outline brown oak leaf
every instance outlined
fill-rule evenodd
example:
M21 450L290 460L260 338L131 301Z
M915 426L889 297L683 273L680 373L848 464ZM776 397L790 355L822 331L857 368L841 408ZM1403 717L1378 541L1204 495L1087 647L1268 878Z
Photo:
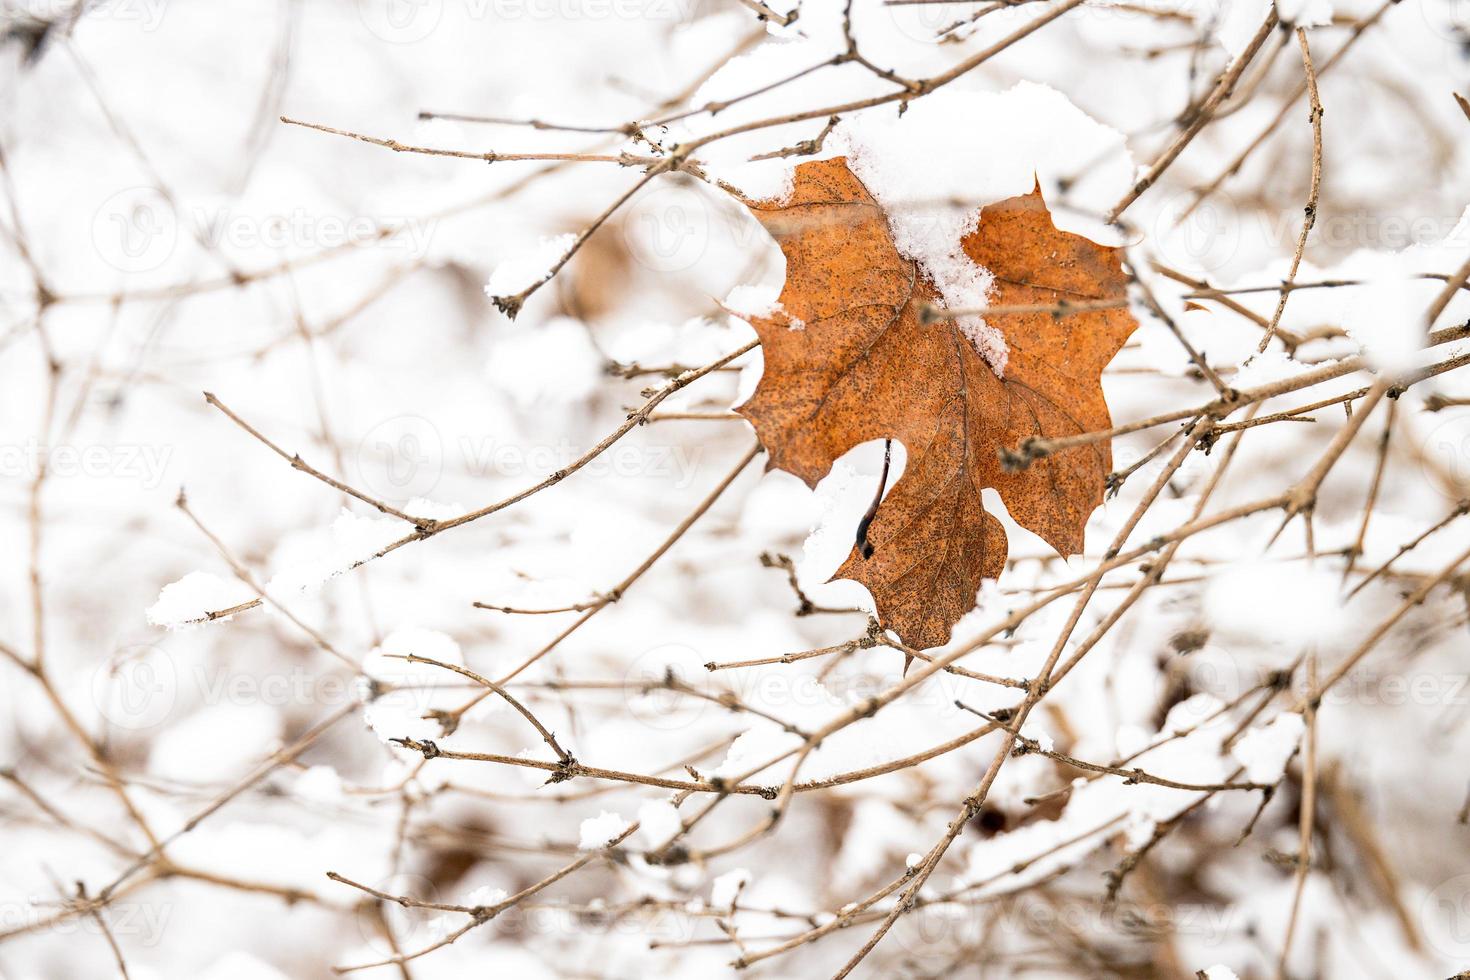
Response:
M839 457L858 444L891 437L907 448L906 470L884 499L867 531L868 557L856 545L834 577L859 581L873 594L881 623L917 649L948 643L954 623L975 606L982 579L998 577L1005 565L1008 540L1000 522L982 507L981 489L995 488L1012 517L1066 556L1082 550L1085 522L1101 500L1112 454L1106 440L1043 458L1022 470L1007 471L998 452L1032 437L1058 437L1111 427L1099 380L1101 372L1138 324L1126 308L987 314L986 323L1002 332L1010 351L999 377L954 319L924 320L924 308L942 306L933 283L896 246L885 213L841 157L798 165L791 194L783 200L745 202L784 252L788 271L776 310L750 318L763 346L764 374L753 396L737 410L751 421L769 454L768 468L782 468L814 487ZM1057 229L1038 190L984 207L977 228L960 242L965 254L994 274L991 307L1042 306L1124 298L1127 288L1118 250Z

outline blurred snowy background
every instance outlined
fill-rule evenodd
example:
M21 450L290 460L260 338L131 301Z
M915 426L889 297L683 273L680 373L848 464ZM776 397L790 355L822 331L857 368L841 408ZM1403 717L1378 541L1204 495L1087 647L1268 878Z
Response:
M683 371L711 364L755 338L731 309L782 282L781 253L729 195L697 176L661 174L639 187L511 321L490 301L532 284L642 175L642 167L584 160L477 160L400 151L279 121L284 117L420 147L482 153L662 156L678 144L740 124L896 91L863 63L820 67L846 50L842 2L807 0L787 26L736 0L0 0L0 827L0 977L309 978L373 963L361 976L669 977L830 975L850 959L892 908L895 883L935 845L1003 743L974 713L1016 704L1016 688L944 672L821 742L777 824L763 795L711 793L902 678L900 652L869 644L864 590L827 582L875 488L882 446L860 446L816 490L750 461L751 428L731 412L760 377L758 349L670 392L640 424L579 471L516 504L365 561L415 528L291 465L290 456L398 512L444 520L503 501L571 466ZM1381 403L1321 487L1311 556L1301 529L1268 510L1187 539L1173 562L1027 721L1035 747L1198 785L1245 773L1271 791L1205 793L1088 772L1035 751L1006 761L985 804L857 975L1015 977L1442 977L1470 967L1470 833L1465 820L1469 651L1461 501L1470 496L1470 374L1444 371ZM1300 47L1289 28L1273 30L1209 125L1112 229L1101 218L1172 141L1269 13L1261 0L1088 0L898 115L893 103L843 117L826 155L888 127L914 193L980 204L1041 184L1061 224L1122 245L1155 300L1230 386L1261 385L1364 350L1376 370L1452 361L1459 346L1424 347L1423 313L1470 255L1470 109L1470 7L1461 0L1318 0L1279 6L1281 19L1307 27L1324 103L1321 201L1297 283L1353 283L1292 291L1270 350L1252 359L1297 244L1313 158ZM935 76L1057 9L1060 2L854 3L850 31L866 61L910 79ZM1065 561L1007 519L1012 565L955 631L955 651L1043 592L1093 569L1175 447L1144 461L1175 423L1117 438L1115 467L1143 464L1092 520L1086 555ZM1206 404L1216 393L1137 289L1138 332L1102 379L1116 422ZM1299 423L1244 429L1209 514L1283 491L1321 456L1345 421L1340 402ZM700 147L702 172L756 194L777 191L799 158L747 161L820 134L826 114ZM1289 955L1278 965L1298 885L1308 662L1326 676L1445 568L1449 569L1326 694L1316 717L1307 868ZM1005 680L1035 676L1073 608L1062 600L964 657L961 667ZM1233 436L1189 455L1128 541L1130 548L1188 522ZM1136 561L1107 577L1066 647L1092 634L1141 575ZM413 653L495 679L554 734L554 747L508 702L449 669L395 659ZM1372 384L1362 370L1265 404L1264 416ZM1453 331L1470 313L1458 291L1433 326ZM833 647L806 659L708 671L706 667ZM558 746L595 773L555 781ZM779 788L790 756L749 782Z

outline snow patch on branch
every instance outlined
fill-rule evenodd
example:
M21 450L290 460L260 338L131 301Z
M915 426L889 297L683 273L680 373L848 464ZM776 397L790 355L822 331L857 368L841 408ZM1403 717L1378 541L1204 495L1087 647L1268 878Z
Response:
M238 580L221 578L209 572L195 571L163 587L156 602L147 609L146 616L150 624L172 630L182 630L198 628L213 620L209 618L211 614L234 608L256 598L254 591ZM218 620L230 620L233 616L220 616Z
M577 236L571 232L556 236L542 238L536 245L526 248L518 254L497 264L492 271L484 288L486 295L493 300L501 297L514 296L545 277L554 265L568 253L576 242Z
M1300 714L1287 712L1277 716L1271 723L1263 727L1248 729L1232 747L1231 754L1246 770L1246 777L1253 782L1268 782L1279 777L1287 762L1296 751L1305 728L1305 722Z
M311 541L291 548L304 554L298 558L293 555L266 585L266 592L275 596L306 595L317 591L330 580L371 559L389 545L412 532L412 527L401 519L394 517L373 518L356 514L344 508L326 531L313 533ZM405 504L406 513L429 519L447 519L461 513L459 506L446 506L422 499L414 499Z
M586 851L604 849L629 828L630 822L619 814L604 810L596 817L586 819L581 823L579 849Z

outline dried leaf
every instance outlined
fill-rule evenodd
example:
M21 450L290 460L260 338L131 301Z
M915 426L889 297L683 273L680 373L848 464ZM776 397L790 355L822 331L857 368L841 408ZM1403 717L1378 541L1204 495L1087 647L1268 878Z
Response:
M1014 473L1003 468L998 451L1033 437L1058 437L1111 427L1098 377L1137 325L1125 307L1068 313L1016 312L986 316L1010 347L1000 378L953 319L924 323L923 309L940 305L934 285L896 247L883 211L842 158L800 164L787 200L746 202L787 257L787 278L775 312L750 319L762 342L766 371L753 397L737 410L751 421L769 454L768 467L784 469L814 487L837 459L857 444L888 437L902 442L908 452L906 471L884 499L866 534L874 552L866 558L855 548L834 576L859 581L874 595L881 622L916 649L943 645L957 620L975 606L981 579L997 577L1006 564L1007 538L1000 522L982 508L981 489L995 488L1013 518L1066 556L1082 550L1085 521L1101 500L1112 454L1106 441L1050 456ZM966 255L995 274L992 307L1041 306L1124 298L1127 285L1117 250L1056 229L1039 190L984 207L978 227L961 241Z

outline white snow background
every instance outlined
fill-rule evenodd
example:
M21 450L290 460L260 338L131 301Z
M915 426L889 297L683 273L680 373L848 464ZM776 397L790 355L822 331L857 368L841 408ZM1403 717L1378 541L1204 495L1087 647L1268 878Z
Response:
M416 542L411 520L447 521L511 496L574 464L671 377L749 344L784 280L781 253L716 180L754 197L780 197L799 158L749 159L818 136L826 116L734 135L695 152L705 178L661 175L631 197L511 321L491 303L539 281L641 171L618 163L749 122L895 92L895 83L854 62L811 71L846 50L842 2L803 0L800 19L781 27L736 0L284 1L0 1L0 828L0 977L127 976L227 980L312 976L444 945L366 976L733 976L732 961L848 915L854 924L747 969L757 977L832 975L879 925L858 904L923 860L1002 745L976 715L1016 704L1016 689L942 673L811 751L798 778L837 784L795 795L777 828L728 851L770 815L771 800L679 790L697 778L781 786L806 735L901 680L902 655L882 647L711 672L704 665L774 658L862 638L872 600L854 582L829 582L875 489L883 447L855 447L814 492L757 458L645 574L542 658L534 657L641 564L735 467L754 437L732 413L761 377L759 350L679 391L593 463L511 507ZM1296 37L1277 31L1216 119L1113 228L1104 220L1268 13L1258 0L1088 2L930 96L843 114L816 156L843 156L891 214L896 243L952 306L983 307L991 282L955 245L985 204L1041 186L1060 227L1121 246L1163 308L1229 384L1243 389L1361 352L1371 370L1399 373L1464 351L1424 340L1470 315L1463 293L1428 327L1418 317L1470 252L1470 124L1449 94L1470 87L1465 10L1431 0L1393 4L1328 72L1323 67L1379 6L1362 0L1277 4L1282 17L1306 28L1321 77L1325 170L1317 223L1296 281L1354 284L1292 292L1280 328L1306 342L1254 351L1289 269L1306 198L1312 147ZM868 975L1071 976L1274 976L1296 886L1305 657L1325 675L1466 545L1464 525L1431 536L1358 593L1351 587L1470 497L1470 377L1460 370L1411 387L1395 401L1392 448L1364 531L1386 412L1381 406L1324 483L1314 514L1316 558L1273 511L1188 539L1166 574L1046 700L1020 734L1040 748L1196 786L1241 778L1277 789L1211 794L1077 770L1033 752L1006 761L981 812L863 968ZM1294 977L1446 976L1470 963L1470 849L1463 820L1470 642L1462 580L1409 613L1321 703L1316 720L1318 838L1286 970ZM1058 5L853 2L850 26L865 58L905 79L936 76ZM1168 455L1146 465L1089 522L1086 556L1065 561L1003 514L1013 562L956 629L951 650L1099 560ZM1133 303L1141 327L1101 379L1117 422L1213 398L1164 322ZM1210 513L1281 491L1316 459L1345 422L1338 404L1303 422L1248 430ZM1062 601L961 662L971 672L1030 679L1046 660L1072 604ZM1129 540L1133 546L1188 522L1225 442L1183 465ZM605 162L481 160L403 152L279 121L280 116L444 151L603 154ZM579 764L657 780L556 779L557 749L496 693L445 719L512 671L505 688ZM1162 830L1169 831L1109 907L1105 875ZM811 603L850 612L797 616L797 595L761 554L787 554ZM1116 438L1115 467L1141 460L1174 424ZM1273 134L1197 210L1190 201L1268 126ZM1277 411L1372 383L1364 370L1263 409ZM959 325L1001 372L1005 341L975 316ZM1105 585L1071 635L1074 649L1125 593ZM576 870L449 943L468 922L572 864ZM573 130L419 117L425 111L556 122ZM292 466L292 455L399 513L381 511ZM1214 303L1152 262L1218 288L1264 287ZM1254 688L1295 665L1295 680L1257 713ZM382 903L328 873L425 907ZM674 115L631 140L616 126ZM1363 531L1361 557L1345 579L1343 554ZM284 453L244 431L204 391Z

